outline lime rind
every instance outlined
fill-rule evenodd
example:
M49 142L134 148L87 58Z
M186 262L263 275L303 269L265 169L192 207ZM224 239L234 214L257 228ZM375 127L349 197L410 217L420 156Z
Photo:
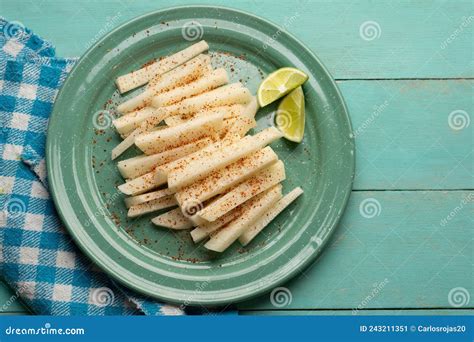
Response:
M290 93L294 89L301 85L308 79L308 75L298 69L289 67L285 67L277 70L269 75L267 77L260 85L257 94L258 101L261 107L263 107Z
M277 110L275 117L275 124L283 133L285 138L291 141L298 143L302 141L304 135L305 117L305 109L304 94L301 86L299 86L283 98Z

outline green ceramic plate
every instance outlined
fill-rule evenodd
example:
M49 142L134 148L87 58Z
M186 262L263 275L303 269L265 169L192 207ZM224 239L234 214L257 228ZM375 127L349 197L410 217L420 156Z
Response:
M239 301L268 291L299 273L320 254L342 214L350 194L354 170L354 146L350 123L344 102L332 78L318 59L301 42L267 21L249 14L225 8L188 6L151 13L135 19L109 33L85 53L68 77L58 96L49 125L47 148L47 162L50 186L57 209L75 241L92 260L117 280L136 291L167 301L191 304L215 305ZM205 39L210 45L214 64L227 68L233 80L240 80L255 93L259 83L266 74L284 66L295 66L311 76L304 86L307 112L305 139L300 145L282 141L272 145L286 166L287 178L284 184L285 193L299 185L306 192L272 223L246 249L236 244L220 256L193 244L187 231L175 232L153 226L150 222L152 215L132 220L127 219L122 196L115 187L123 181L110 157L110 151L120 140L111 126L107 110L112 111L119 99L114 83L116 77L139 67L151 59L177 51L200 39ZM272 125L272 114L276 107L269 107L257 113L258 129ZM128 151L121 159L135 155L138 151Z

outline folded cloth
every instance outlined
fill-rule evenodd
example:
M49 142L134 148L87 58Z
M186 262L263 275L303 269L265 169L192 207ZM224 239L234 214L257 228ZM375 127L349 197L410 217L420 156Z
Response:
M4 280L34 313L45 315L126 315L139 314L154 315L171 314L175 315L184 314L183 308L158 303L152 299L132 293L111 281L106 274L93 265L78 249L62 226L48 192L44 160L47 123L54 100L61 85L74 64L76 59L56 58L54 47L17 22L9 22L0 17L0 112L1 124L0 147L0 244L0 272Z

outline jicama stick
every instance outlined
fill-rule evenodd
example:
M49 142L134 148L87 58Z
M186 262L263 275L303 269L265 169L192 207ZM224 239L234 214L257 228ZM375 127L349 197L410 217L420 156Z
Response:
M204 116L211 114L216 111L226 110L227 114L226 113L225 119L237 117L244 115L250 118L254 118L259 108L258 102L256 97L252 95L250 102L244 105L240 104L211 108L207 108L203 109L196 113L189 116L178 115L170 116L165 119L165 123L169 126L174 126L185 122L193 118Z
M176 126L201 117L205 117L220 113L224 119L222 127L218 134L221 138L227 135L237 135L242 137L252 128L256 127L256 121L252 118L250 118L243 114L238 114L244 112L244 106L240 105L235 105L233 106L227 106L208 109L200 112L199 115L195 115L190 119L183 119L178 116L170 117L164 120L168 126ZM231 107L239 106L235 108Z
M228 146L237 141L240 140L240 136L226 136L225 138L209 145L200 150L189 155L172 162L162 165L156 168L155 171L158 175L157 174L157 178L166 180L160 184L165 184L169 173L176 169L179 169L188 164L190 161L212 156L212 154L223 147Z
M204 116L212 114L214 110L215 111L224 112L224 117L225 119L239 116L244 115L245 111L247 107L247 104L234 104L232 105L228 105L201 110L195 114L195 117Z
M190 233L194 243L197 243L205 239L208 235L208 233L204 230L198 227L195 227Z
M143 215L156 211L174 206L177 204L175 197L172 195L164 197L140 204L131 206L128 211L128 217L135 217Z
M200 150L172 162L161 165L154 170L146 174L129 181L119 186L118 189L125 194L130 195L137 195L154 189L166 183L168 174L172 170L176 168L180 168L188 163L192 160L201 158L212 155L212 154L223 146L227 146L241 138L232 136L209 145Z
M257 100L256 96L253 96L251 100L248 104L245 105L245 112L242 114L244 114L251 118L254 118L259 108L260 108Z
M153 106L158 107L165 107L182 101L196 95L207 92L228 83L229 79L226 70L222 68L219 68L194 81L169 91L156 96L153 99Z
M208 221L204 220L197 215L198 212L205 207L210 204L217 200L222 196L218 195L211 199L204 202L205 203L198 202L196 206L192 207L192 206L184 208L181 208L181 210L185 216L189 218L193 224L193 226L196 226L208 223Z
M144 119L157 113L157 109L152 107L146 107L141 109L120 117L116 119L112 122L116 130L121 134L126 134L132 131L136 128L140 126L140 124Z
M190 216L185 213L182 213L189 218L193 225L194 226L196 226L207 223L207 221L203 219L196 215Z
M171 116L165 119L165 123L169 126L175 126L186 122L192 119L213 114L218 112L220 113L224 113L224 119L230 118L241 115L245 115L245 112L248 105L236 104L235 105L223 106L210 108L206 108L202 109L196 113L186 116L181 115L177 115Z
M163 74L175 68L189 60L205 51L209 48L208 44L204 41L201 41L193 45L172 55L162 59L152 64L146 66L140 69L125 75L120 76L116 80L117 87L121 94L145 84L156 75Z
M163 189L152 192L149 192L144 194L125 198L124 201L127 208L154 200L168 196L173 194L175 193L167 188Z
M194 142L183 145L176 148L161 152L161 153L150 155L143 155L131 158L121 161L117 164L119 171L124 178L135 178L151 171L157 166L173 161L197 151L208 145L213 141L209 138L205 138Z
M210 240L203 246L206 248L218 252L222 252L226 249L251 225L264 213L277 203L281 196L281 185L279 184L272 188L256 196L242 205L243 207L242 214L236 219L216 232L212 234Z
M237 104L246 104L250 102L252 98L250 92L247 88L243 87L241 83L237 82L214 89L210 91L182 101L182 102L176 105L178 109L173 114L187 115L196 112L200 109L205 108ZM156 108L160 106L160 100L159 96L155 96L152 101L152 106Z
M122 114L125 115L131 114L133 111L141 109L150 105L152 97L154 96L154 92L151 90L145 90L145 91L133 97L117 106L117 111Z
M153 90L159 89L159 92L171 90L178 86L188 83L193 80L198 78L211 71L212 71L211 61L211 57L205 54L201 54L190 60L184 64L168 72L161 75L157 75L150 80L146 86L146 90L154 88Z
M154 189L165 183L166 183L166 177L167 176L163 177L154 170L152 171L118 186L119 191L127 195L135 196Z
M206 93L195 96L170 106L157 108L154 112L149 115L139 115L131 114L122 117L116 120L124 120L123 124L119 121L120 133L126 133L139 127L142 133L150 130L168 117L179 114L182 115L188 115L197 112L201 109L236 104L246 104L251 100L251 96L249 90L245 88L239 83L223 86Z
M212 70L210 63L210 57L207 55L199 55L182 65L164 74L158 76L150 81L146 88L143 92L119 105L116 109L121 113L128 113L136 109L150 105L152 98L161 93L166 92L195 80L201 77Z
M151 220L153 224L164 227L176 230L180 230L189 229L193 227L192 222L185 216L181 212L180 208L176 208L163 214L156 217Z
M255 128L257 124L254 118L250 118L245 115L241 115L236 117L232 117L224 120L223 127L219 133L222 138L228 134L231 135L237 135L243 137L250 129Z
M271 147L266 147L237 162L226 167L215 171L205 178L182 189L175 195L178 202L184 212L187 208L204 203L204 201L224 192L228 189L245 180L253 176L253 175L277 161L278 157Z
M153 132L141 134L135 138L135 145L146 154L149 155L161 152L168 149L177 147L181 144L186 144L207 137L214 135L221 129L223 122L223 116L219 114L215 114L207 117L198 118L177 126L169 127L165 129Z
M240 83L233 83L193 97L182 101L173 105L159 108L156 113L149 116L142 121L141 127L145 129L155 126L168 117L176 115L186 116L197 112L203 109L236 104L247 104L251 99L251 95L248 89L243 87ZM163 113L165 117L163 118Z
M135 138L139 133L139 131L134 131L121 142L113 149L112 150L111 155L111 159L114 160L115 159L123 153L134 144Z
M134 145L135 138L142 132L139 130L135 130L128 134L125 139L116 146L112 151L111 159L113 160L115 159L123 153L129 148ZM153 130L160 130L166 127L160 126L158 127L153 128Z
M164 121L167 126L174 126L185 123L185 122L189 120L191 118L183 118L179 115L172 115L174 116L167 117ZM195 117L197 116L193 116L193 118Z
M239 237L239 241L244 247L259 233L275 218L287 207L304 192L299 186L290 192L281 199L272 207L267 211L252 225Z
M205 177L213 171L217 169L223 168L232 163L262 148L273 141L282 137L282 133L274 127L270 127L252 136L247 136L235 143L219 150L210 158L195 160L192 161L181 169L169 174L168 179L168 187L174 189L180 189Z
M220 198L207 206L196 214L199 217L210 222L214 221L231 210L253 197L279 183L285 179L285 169L282 161L278 161L267 168L259 172L254 176L236 186Z
M213 232L217 230L235 219L241 215L243 207L239 206L226 214L220 217L216 220L212 222L208 222L200 225L191 231L191 235L195 243L201 241L207 237Z

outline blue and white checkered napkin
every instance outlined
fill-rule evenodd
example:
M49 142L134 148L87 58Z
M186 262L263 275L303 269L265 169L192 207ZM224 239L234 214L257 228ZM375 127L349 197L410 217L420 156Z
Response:
M95 267L77 248L61 224L48 192L44 159L47 124L54 100L59 88L76 60L55 57L55 50L53 46L37 36L17 22L9 22L0 17L0 110L2 129L0 139L0 242L0 271L3 278L35 313L46 315L120 315L143 314L151 315L170 314L183 314L183 310L135 295L115 284L100 270Z

